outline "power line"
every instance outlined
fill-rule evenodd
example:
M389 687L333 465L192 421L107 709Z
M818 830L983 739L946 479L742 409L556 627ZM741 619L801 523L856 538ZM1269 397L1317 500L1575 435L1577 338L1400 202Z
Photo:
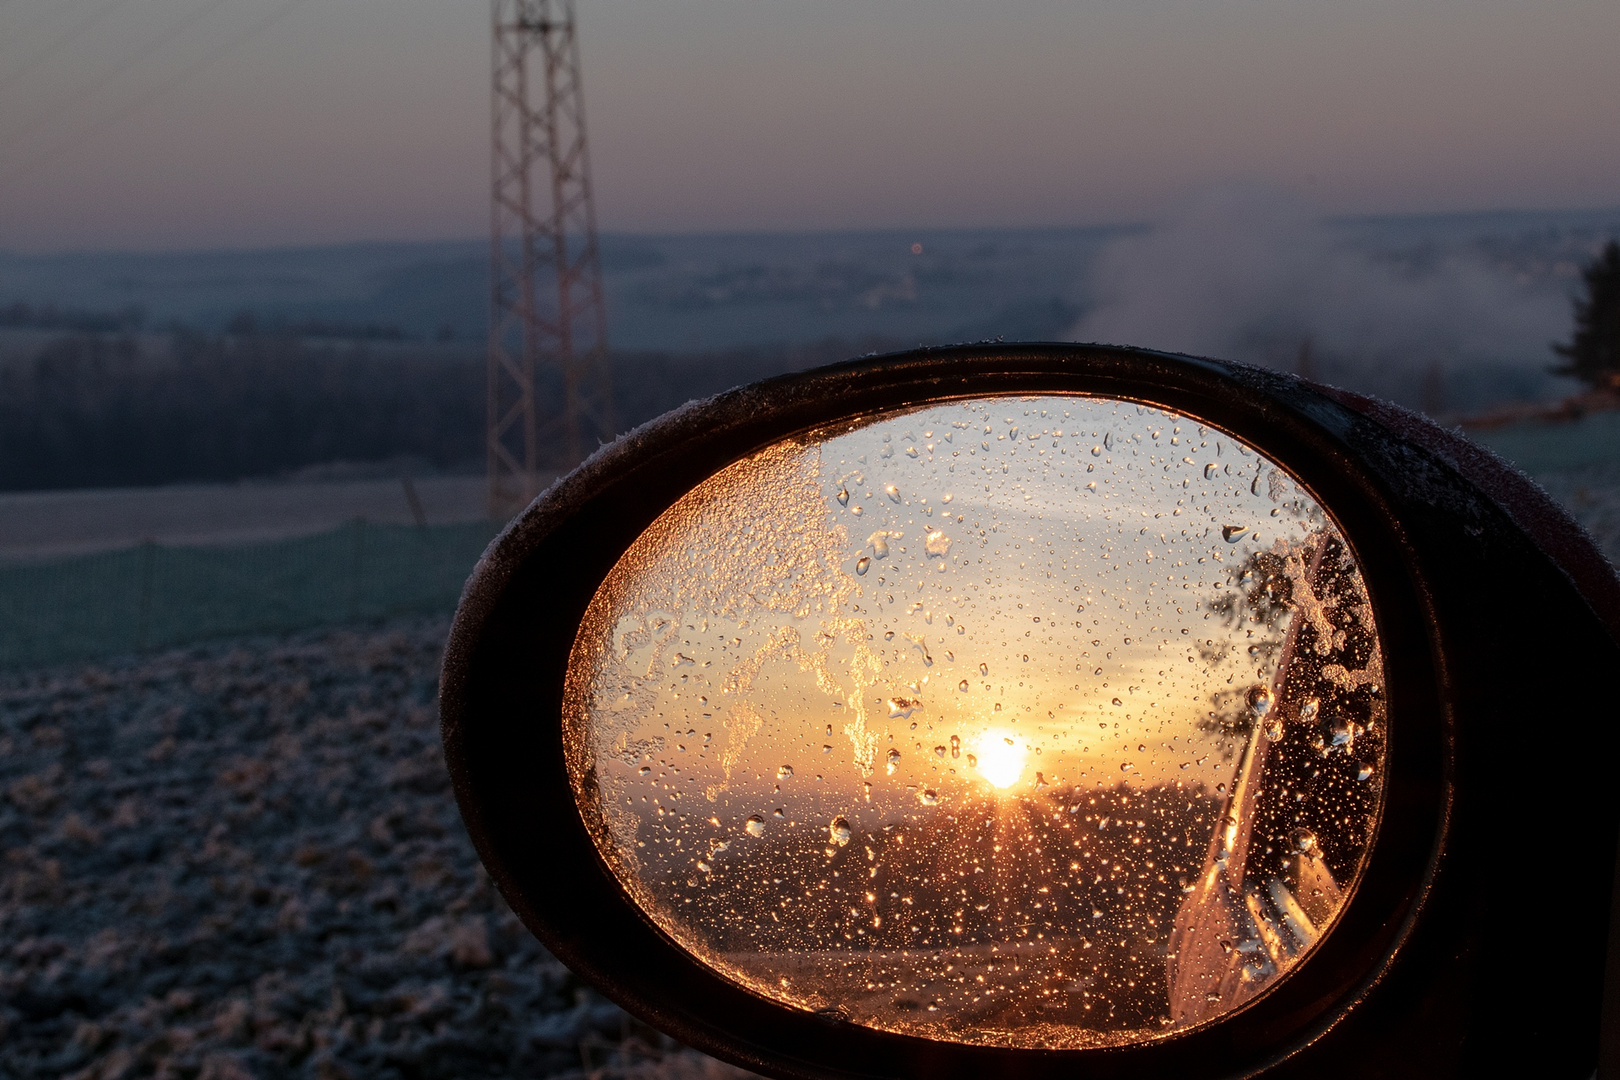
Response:
M85 32L92 28L124 2L124 0L111 0L95 10L51 44L33 55L30 60L14 71L7 77L0 80L0 91L5 89L55 55Z
M306 0L286 0L270 14L193 64L127 102L125 108L103 117L100 121L83 126L46 153L30 159L18 168L0 177L0 185L10 184L53 162L72 149L86 136L99 133L124 121L176 86L197 75L226 55L245 45L261 33L271 28Z
M43 124L93 96L109 83L133 67L148 56L184 33L230 0L211 0L203 8L187 13L116 66L104 72L100 78L83 87L65 102L61 102L51 109L38 114L30 121L6 136L6 141L15 144Z

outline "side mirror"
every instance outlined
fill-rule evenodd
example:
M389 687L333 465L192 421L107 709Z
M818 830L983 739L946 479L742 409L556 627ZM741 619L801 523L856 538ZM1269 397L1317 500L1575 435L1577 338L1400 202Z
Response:
M781 1077L1105 1077L1589 1075L1596 1064L1620 803L1608 796L1617 742L1613 684L1620 665L1620 583L1580 530L1523 477L1467 443L1399 410L1255 368L1124 348L996 345L920 351L777 378L680 409L614 443L543 495L492 545L468 585L451 636L440 694L445 748L465 823L503 896L556 956L649 1024L728 1061Z

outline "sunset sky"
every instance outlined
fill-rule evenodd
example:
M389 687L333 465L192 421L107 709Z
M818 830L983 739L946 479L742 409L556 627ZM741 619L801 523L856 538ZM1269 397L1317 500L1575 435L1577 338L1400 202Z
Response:
M584 72L600 223L607 231L810 230L878 227L1085 224L1140 219L1191 190L1226 181L1255 181L1291 190L1325 211L1354 213L1608 206L1620 203L1619 5L1610 0L1000 0L579 0ZM203 248L477 236L487 228L489 5L471 0L0 0L0 250Z
M1235 745L1203 726L1220 693L1265 685L1287 626L1211 617L1245 559L1267 550L1282 559L1320 526L1320 509L1253 450L1176 414L1115 402L1053 396L952 403L882 420L805 450L786 444L731 466L667 512L620 561L585 617L571 661L569 721L600 764L640 793L734 791L745 816L775 787L799 821L862 800L876 813L908 814L986 787L1200 784L1214 791L1236 768ZM783 785L782 764L800 785Z

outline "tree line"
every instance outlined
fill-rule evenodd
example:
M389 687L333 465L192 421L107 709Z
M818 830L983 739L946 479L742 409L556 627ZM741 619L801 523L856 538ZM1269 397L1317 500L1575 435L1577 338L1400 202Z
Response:
M284 335L214 334L178 330L162 334L82 331L65 333L43 345L32 358L0 363L0 490L133 486L277 476L332 463L408 462L410 468L454 472L484 468L485 357L473 346L312 341ZM830 342L804 348L743 350L687 356L646 352L612 356L617 427L623 431L686 401L777 373L840 359L872 346ZM561 409L561 379L543 371L537 393L542 414ZM542 447L542 459L561 467L561 445Z

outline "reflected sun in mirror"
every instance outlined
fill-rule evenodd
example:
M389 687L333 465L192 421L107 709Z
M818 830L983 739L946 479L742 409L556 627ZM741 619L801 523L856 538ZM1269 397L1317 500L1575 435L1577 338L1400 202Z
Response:
M1014 785L1022 775L1028 754L1027 745L1014 733L1002 728L990 728L973 739L978 752L969 756L969 768L977 768L979 775L995 789L1005 789Z
M565 750L578 810L604 861L647 918L691 955L755 995L886 1031L990 1046L1084 1048L1168 1038L1241 1008L1305 960L1353 892L1382 809L1386 708L1378 630L1354 552L1328 512L1288 472L1242 441L1190 418L1126 400L1051 396L978 398L865 418L777 443L721 470L674 503L629 547L595 594L573 644L564 693Z

